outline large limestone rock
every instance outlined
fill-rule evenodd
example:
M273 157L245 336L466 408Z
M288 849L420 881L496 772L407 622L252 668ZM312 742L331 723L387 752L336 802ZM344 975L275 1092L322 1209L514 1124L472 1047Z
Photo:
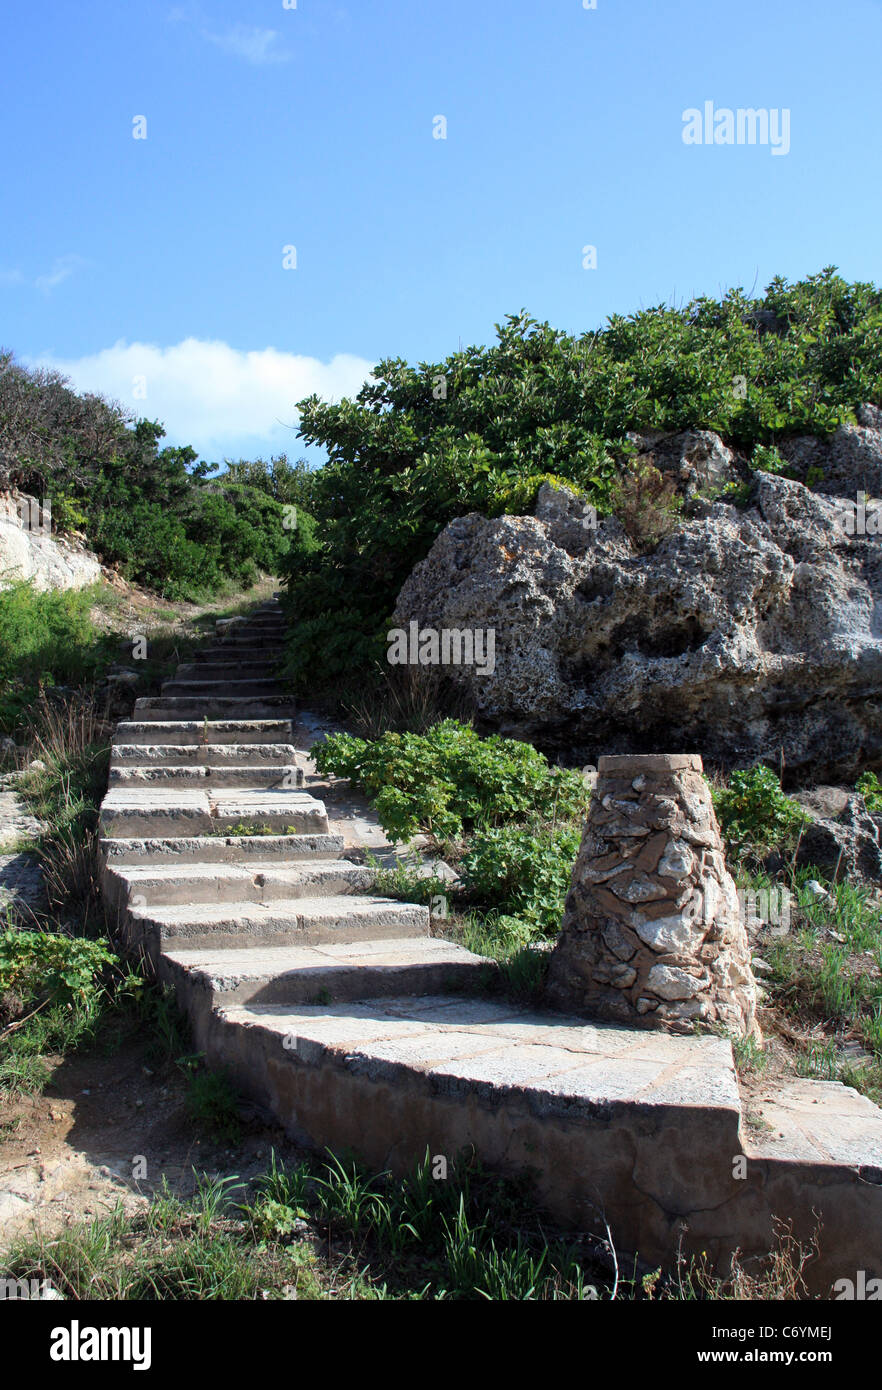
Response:
M698 755L658 755L639 757L600 758L597 781L566 904L563 929L550 960L547 993L553 1007L629 1024L664 1025L675 1031L689 1030L696 1022L719 1026L735 1037L755 1033L756 989L750 966L750 950L735 885L726 868L722 841Z
M495 661L493 672L452 665L446 674L464 690L482 720L503 732L535 740L548 749L594 762L601 748L618 753L657 751L677 743L701 747L707 760L740 766L763 757L808 781L849 779L868 761L882 763L882 542L877 536L848 536L842 521L842 503L779 476L760 473L749 508L709 501L651 554L639 554L613 517L594 527L588 509L565 489L542 488L535 516L465 516L450 522L398 595L395 626L494 629ZM729 461L707 438L694 441L680 456L692 468L721 479ZM875 432L868 426L855 426L859 438Z
M837 879L855 878L876 881L882 880L882 850L879 819L868 810L863 797L840 788L822 786L797 794L796 799L810 818L799 839L798 860L801 864L815 866Z
M41 515L36 500L23 495L0 496L0 591L16 580L32 580L38 590L81 588L96 582L102 574L100 561L88 551L51 534L49 528L41 529L39 525ZM22 524L24 518L29 523L33 515L35 525Z

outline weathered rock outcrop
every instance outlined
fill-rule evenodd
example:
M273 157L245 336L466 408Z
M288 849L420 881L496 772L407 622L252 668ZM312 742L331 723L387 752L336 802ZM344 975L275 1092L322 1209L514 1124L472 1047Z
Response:
M99 560L89 551L52 534L36 500L24 495L13 494L0 497L0 591L15 580L30 579L38 590L81 588L96 582L101 576L102 568Z
M869 812L862 796L834 787L822 786L796 794L796 799L810 818L800 837L798 859L801 864L816 866L840 880L847 878L882 880L882 850L878 818Z
M760 473L748 508L710 501L651 554L639 554L613 517L592 528L589 510L567 490L543 487L534 516L464 516L451 522L405 584L397 603L396 625L495 629L495 666L491 672L462 664L446 672L463 689L486 724L589 762L603 752L664 752L672 746L700 746L707 761L739 766L763 757L783 764L796 781L848 778L868 762L882 764L882 544L876 536L847 535L842 519L842 503L777 475ZM728 465L727 455L702 436L691 463L720 478ZM872 428L855 426L861 448Z

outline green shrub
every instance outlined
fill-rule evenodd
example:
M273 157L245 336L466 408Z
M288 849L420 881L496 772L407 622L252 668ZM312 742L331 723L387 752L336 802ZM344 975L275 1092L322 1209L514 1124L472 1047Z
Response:
M335 734L311 750L320 774L346 777L372 798L384 830L394 840L406 840L422 829L440 838L455 838L473 827L538 817L569 819L581 813L587 804L588 793L579 773L551 767L543 755L529 744L496 736L480 738L471 727L450 718L435 725L425 735L388 733L373 742L346 734Z
M869 770L861 775L856 784L856 791L862 795L869 811L876 813L882 812L882 787L875 773Z
M727 787L713 793L715 809L723 832L731 847L739 855L750 851L759 853L792 845L807 817L799 806L783 793L779 779L771 769L763 766L732 772Z
M52 683L81 679L94 673L100 657L99 635L90 618L90 609L95 596L92 589L37 591L30 581L21 581L0 592L0 682L15 680L33 685L39 682Z
M752 452L751 463L754 470L781 475L786 475L792 470L776 446L770 446L762 444L757 444Z
M577 824L550 826L506 824L475 832L459 867L464 886L483 903L520 919L544 934L553 936L560 930L564 905L581 839L581 827Z
M386 628L402 583L448 522L471 511L490 516L531 512L541 481L550 475L578 489L603 514L613 509L621 462L631 456L628 431L713 429L747 454L758 445L754 466L781 468L775 443L794 433L829 434L865 401L882 401L882 292L869 283L849 284L830 267L793 285L777 277L759 299L734 288L718 300L703 297L677 308L663 305L612 318L602 327L573 337L523 313L508 316L491 347L468 346L438 363L412 366L397 357L381 361L355 399L329 404L314 396L300 403L302 438L327 449L330 462L312 479L306 509L316 518L320 547L307 554L293 551L285 564L293 614L312 625L298 634L298 656L314 683L332 657L329 684L338 679L337 653L348 644L354 660L369 656L368 640Z
M6 1000L5 1008L11 1016L32 1012L35 1008L57 1005L91 1011L104 991L104 971L118 962L105 940L90 940L58 934L13 928L0 931L0 1001Z

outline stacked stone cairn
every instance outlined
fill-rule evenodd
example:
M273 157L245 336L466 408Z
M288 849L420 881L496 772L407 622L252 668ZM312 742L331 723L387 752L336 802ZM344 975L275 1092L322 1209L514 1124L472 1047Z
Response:
M760 1036L755 1020L756 988L750 965L750 948L735 885L726 868L721 835L698 754L603 757L599 760L597 781L566 904L562 933L551 956L547 990L549 1002L556 1008L627 1024L691 1031L696 1023L720 1028L733 1037Z

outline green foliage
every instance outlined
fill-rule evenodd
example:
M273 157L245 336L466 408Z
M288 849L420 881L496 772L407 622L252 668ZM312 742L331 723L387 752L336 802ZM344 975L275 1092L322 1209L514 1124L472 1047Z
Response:
M385 630L403 581L450 519L473 511L488 515L530 512L542 480L550 475L580 490L602 513L612 509L620 462L628 457L627 431L713 429L743 451L771 445L793 433L829 434L864 401L882 401L882 293L869 283L848 284L832 267L793 285L777 277L759 299L734 288L718 300L702 297L679 308L663 305L610 319L604 327L573 337L523 313L508 316L491 347L466 347L439 363L411 366L401 359L383 359L356 398L331 405L313 396L300 404L302 437L327 448L330 461L315 477L307 509L316 519L320 548L288 559L286 571L292 611L311 626L298 633L297 659L315 682L330 657L329 680L337 680L339 651L351 650L353 659L369 655L369 643Z
M11 731L34 704L38 686L81 681L94 677L107 656L109 642L100 635L89 617L94 595L91 590L57 590L38 592L29 581L21 581L0 592L0 731Z
M237 1143L241 1135L241 1127L238 1098L227 1073L223 1070L211 1070L205 1066L202 1053L178 1059L178 1064L188 1077L187 1108L194 1121L206 1130L229 1142Z
M283 502L309 495L311 474L305 464L289 465L284 456L271 462L237 463L216 479L207 477L216 466L199 462L192 447L159 447L165 431L159 422L135 418L98 396L77 394L59 373L19 366L9 352L0 352L0 454L16 461L2 482L51 501L53 522L58 531L80 530L105 562L118 564L127 578L151 586L168 598L192 598L233 585L244 587L253 582L259 570L278 574L289 537L283 526Z
M16 928L0 931L0 1091L33 1092L41 1090L51 1076L47 1055L67 1052L93 1037L110 994L111 969L118 964L107 942Z
M713 793L714 806L724 835L736 854L741 855L748 852L760 853L775 848L787 847L793 843L807 817L801 808L783 793L779 779L771 769L759 765L746 770L735 771L730 775L728 786Z
M777 447L773 445L757 444L752 452L751 465L755 470L774 474L787 475L790 471L789 466Z
M637 550L648 551L676 529L678 514L682 506L682 500L676 497L673 481L665 476L647 460L641 459L626 468L610 489L610 505Z
M856 784L856 789L863 797L868 809L874 813L882 813L882 784L875 773L869 770L861 775Z
M47 1002L83 1006L94 1000L102 989L101 975L105 968L117 963L117 957L111 953L107 942L34 931L7 929L0 932L0 993L13 992L30 1005Z
M464 1155L439 1171L436 1159L429 1155L399 1182L386 1173L372 1174L353 1157L331 1157L314 1173L306 1164L292 1171L285 1182L273 1159L273 1173L251 1213L258 1231L274 1239L287 1239L309 1217L324 1231L357 1241L362 1252L398 1285L410 1279L421 1291L415 1296L444 1299L533 1300L578 1299L597 1295L568 1249L557 1240L549 1240L538 1220L529 1181L502 1178L486 1172L474 1157ZM386 1297L384 1284L377 1295Z
M459 867L465 887L482 901L520 919L541 934L553 935L560 931L564 905L581 839L581 827L578 823L557 825L523 825L508 823L475 832Z
M471 727L450 718L435 725L425 735L386 733L373 742L346 734L335 734L311 750L320 774L346 777L372 798L385 831L394 841L407 839L422 829L440 838L453 838L476 826L529 818L572 817L587 805L587 792L579 773L551 767L543 755L528 744L495 736L482 740Z

